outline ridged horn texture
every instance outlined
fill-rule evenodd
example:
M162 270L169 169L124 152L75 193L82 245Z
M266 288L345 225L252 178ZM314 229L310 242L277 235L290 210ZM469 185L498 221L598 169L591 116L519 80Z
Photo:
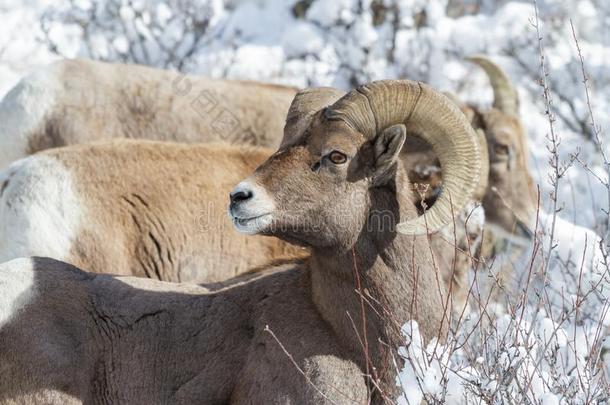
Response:
M446 96L448 98L455 104L459 107L460 105L461 107L462 103L461 101L455 93L447 91L445 91L441 93Z
M368 138L373 139L376 135L389 126L401 123L405 124L408 133L416 134L429 143L438 157L444 174L443 189L440 196L431 209L421 216L398 224L397 228L399 232L407 234L423 234L435 232L447 224L453 222L453 214L457 214L472 197L474 191L479 184L481 165L479 148L476 134L463 114L454 103L440 93L421 83L404 80L389 80L370 83L352 91L326 110L327 119L340 119Z
M516 89L512 84L505 72L495 63L487 57L483 55L473 55L465 59L481 67L486 73L489 79L494 92L494 99L493 106L504 113L515 117L519 117L519 104L518 93Z
M473 199L480 202L482 201L485 194L488 186L489 168L489 155L487 147L487 142L485 134L483 130L479 128L476 130L479 147L481 163L481 172L479 184L473 195Z
M332 104L345 95L345 92L329 87L319 87L317 88L309 88L299 91L295 96L288 111L284 131L284 136L280 148L290 144L294 140L300 138L303 133L309 126L315 114L320 110Z

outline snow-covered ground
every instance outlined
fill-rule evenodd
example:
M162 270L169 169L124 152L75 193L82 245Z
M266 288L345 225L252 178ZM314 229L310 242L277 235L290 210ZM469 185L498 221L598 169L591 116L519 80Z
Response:
M610 155L610 25L610 3L606 0L546 0L532 1L474 0L200 0L189 2L179 0L1 0L0 9L0 95L4 94L21 76L33 68L63 56L130 61L218 77L246 78L298 85L330 85L346 89L374 79L401 78L423 80L440 89L453 91L466 101L489 106L492 95L484 73L462 59L474 53L485 53L503 66L518 87L521 101L520 113L529 135L530 169L541 190L541 209L549 232L553 212L550 128L542 89L537 21L551 90L554 131L560 140L558 150L563 174L557 184L558 219L552 240L542 241L542 251L552 256L537 293L526 294L526 305L497 309L498 321L485 328L476 322L482 314L474 310L452 341L443 346L432 345L427 352L417 345L416 325L406 324L407 343L402 353L410 359L400 375L407 392L401 401L418 404L422 394L455 403L476 398L498 403L505 401L551 404L593 401L603 380L594 360L610 350L603 342L609 322L607 272L597 238L608 234L608 193L604 184L607 179L601 150ZM589 86L591 112L587 100L580 61L570 21L582 49ZM597 130L590 125L592 110L602 144L595 143ZM529 253L525 252L522 269L526 275ZM583 251L589 263L581 269ZM476 340L467 332L476 329Z

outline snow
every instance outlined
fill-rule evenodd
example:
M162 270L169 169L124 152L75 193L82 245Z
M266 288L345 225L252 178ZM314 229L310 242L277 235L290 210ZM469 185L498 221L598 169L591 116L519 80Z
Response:
M606 339L610 322L608 303L610 284L604 253L608 228L608 194L604 183L608 180L602 155L595 144L580 63L570 24L572 20L583 53L595 122L601 128L602 150L610 156L607 138L610 122L610 3L605 0L538 0L540 27L553 98L554 128L560 139L559 156L568 167L558 182L556 224L551 236L553 207L549 145L549 122L540 85L540 62L533 1L382 0L385 15L373 10L371 0L315 0L298 19L292 12L297 0L174 0L128 1L4 0L0 7L0 97L30 70L63 57L90 57L103 60L136 62L211 76L260 80L299 86L334 86L346 89L377 78L406 78L425 81L441 90L456 93L460 99L484 106L490 106L493 94L482 70L464 61L465 56L484 52L503 67L516 84L520 97L520 115L528 134L531 172L541 192L539 248L532 261L533 248L527 249L496 258L496 268L507 263L516 269L516 285L532 275L531 287L508 302L491 302L486 310L498 319L476 326L482 312L475 306L457 332L443 345L424 345L414 322L404 324L405 345L399 352L407 360L396 380L405 391L398 403L420 403L423 398L462 404L480 398L519 403L527 400L546 405L591 401L603 383L599 370L590 368L586 359L599 351L605 372L610 372L610 339ZM524 393L515 381L532 386ZM506 373L516 376L509 383L501 378ZM475 327L477 338L466 338ZM533 276L528 263L536 263Z
M307 13L307 16L310 21L314 22L326 27L331 27L340 22L343 23L351 23L356 17L356 0L337 0L335 1L315 1L309 9Z
M297 22L291 27L287 29L282 39L282 45L286 53L286 57L295 58L307 55L317 55L321 53L324 48L324 40L322 34L318 28L310 24L303 22Z
M275 76L279 74L278 61L282 60L284 56L283 48L278 46L271 47L256 45L244 45L238 49L234 56L233 63L229 69L227 75L228 78L234 78L257 79L267 81Z

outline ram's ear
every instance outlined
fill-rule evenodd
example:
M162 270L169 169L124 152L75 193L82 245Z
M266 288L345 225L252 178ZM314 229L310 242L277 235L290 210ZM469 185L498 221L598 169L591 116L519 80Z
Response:
M398 124L389 127L384 130L378 135L374 141L374 155L373 178L373 185L378 186L387 183L393 176L396 164L399 158L400 152L406 139L406 127L402 124Z

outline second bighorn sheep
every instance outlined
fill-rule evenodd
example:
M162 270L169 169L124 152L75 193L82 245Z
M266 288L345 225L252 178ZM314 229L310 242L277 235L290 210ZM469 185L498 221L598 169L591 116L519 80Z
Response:
M451 222L450 202L459 210L471 197L480 177L478 146L471 125L450 101L424 84L405 81L383 81L361 86L327 108L317 102L323 90L304 91L294 99L293 120L278 151L232 191L230 213L235 226L243 232L274 236L312 248L310 259L238 278L209 290L202 287L168 284L152 280L84 273L63 263L46 259L18 260L0 265L0 340L7 343L0 346L0 394L8 398L47 389L56 389L89 403L293 403L297 404L366 403L370 395L374 404L398 396L393 367L386 367L402 342L401 321L417 319L426 340L445 333L444 291L428 255L426 236L417 235ZM412 190L398 156L408 131L423 134L433 144L445 171L445 186L435 206L419 218L412 202Z
M64 60L40 69L23 79L5 96L0 105L0 170L4 169L12 162L33 153L49 148L115 138L131 138L192 143L221 141L270 147L276 147L281 135L287 110L298 89L286 86L245 81L218 80L192 76L136 65L113 64L84 60Z
M19 257L46 256L65 261L89 271L149 277L166 281L193 282L221 281L273 260L303 256L304 250L275 239L262 237L248 238L233 231L231 223L226 216L225 196L237 181L272 154L269 149L226 145L189 145L148 141L115 140L87 145L77 145L45 151L15 162L0 178L0 262Z

